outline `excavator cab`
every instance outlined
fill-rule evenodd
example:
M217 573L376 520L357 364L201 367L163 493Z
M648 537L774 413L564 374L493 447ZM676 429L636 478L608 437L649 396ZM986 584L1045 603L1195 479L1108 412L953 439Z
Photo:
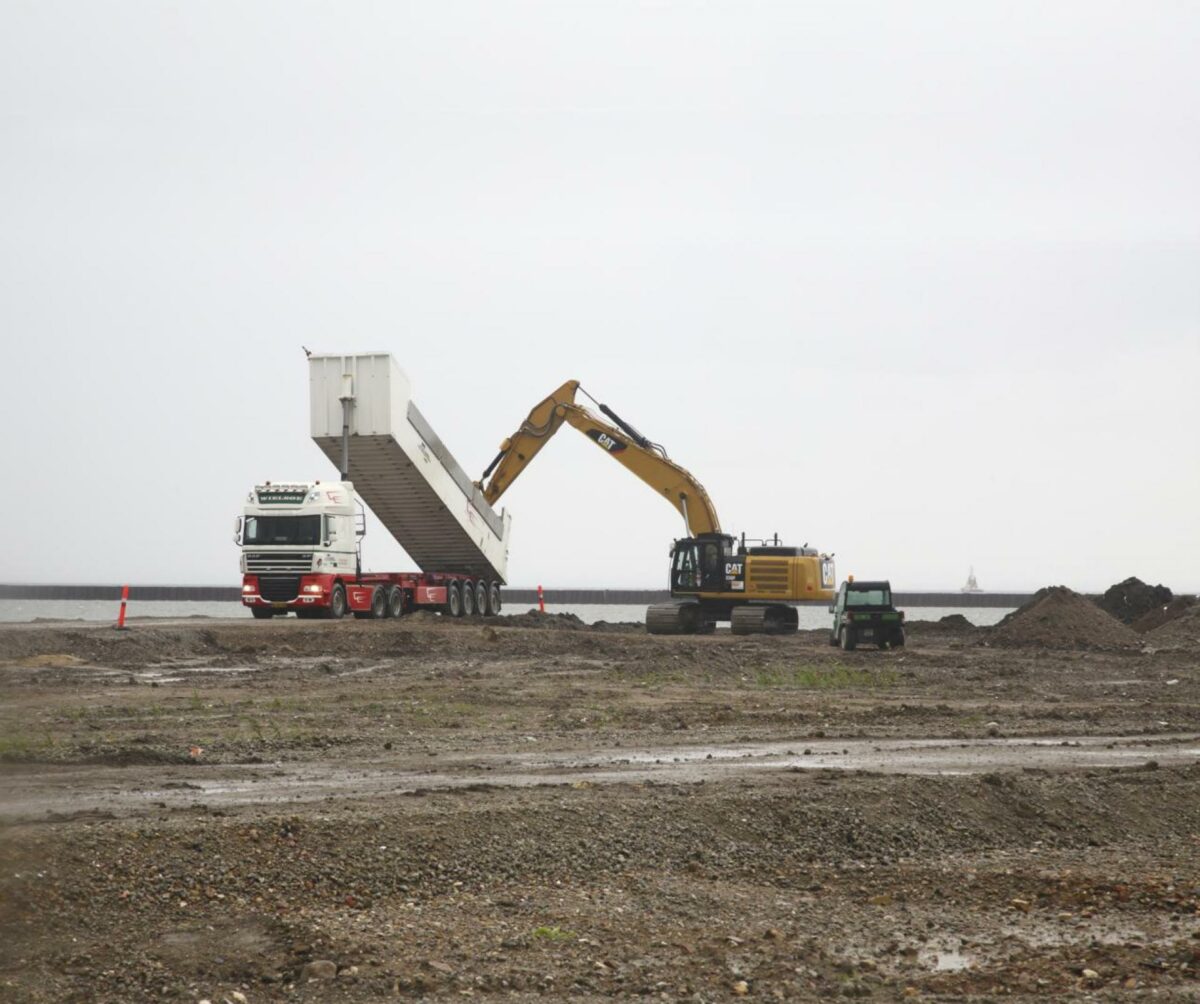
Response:
M696 537L677 540L672 550L670 588L672 595L687 594L697 594L701 592L723 592L727 590L727 564L732 559L734 542L733 537L723 534L703 534Z

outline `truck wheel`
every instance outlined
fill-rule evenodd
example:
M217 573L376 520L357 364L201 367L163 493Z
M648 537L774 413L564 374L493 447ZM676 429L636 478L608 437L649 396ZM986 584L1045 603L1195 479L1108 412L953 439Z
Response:
M334 585L330 595L330 601L328 609L327 618L336 620L343 618L347 609L347 602L344 587L339 583Z
M381 593L380 589L376 588L372 590L370 602L367 609L363 610L351 610L353 618L363 620L375 618L376 614L375 611L377 598Z
M252 616L256 619L271 619L274 615L274 610L269 608L257 607L251 607L250 609Z
M474 583L469 580L464 580L461 584L462 615L469 617L473 615L475 611L475 592Z
M480 580L476 583L475 590L475 615L482 616L486 615L488 600L488 585L484 580Z
M856 648L857 640L852 629L842 626L839 637L840 647L845 651L852 651Z
M494 616L500 614L502 603L501 598L500 587L498 583L493 582L489 585L488 594L488 601L487 614Z
M453 582L447 586L447 598L443 609L443 613L452 617L459 617L462 613L462 601L460 589L457 583Z
M393 586L388 590L385 616L393 618L398 618L402 616L404 604L404 595L402 590L397 586Z
M383 619L387 614L387 610L388 598L386 589L382 587L376 587L372 593L371 604L368 616L372 619Z

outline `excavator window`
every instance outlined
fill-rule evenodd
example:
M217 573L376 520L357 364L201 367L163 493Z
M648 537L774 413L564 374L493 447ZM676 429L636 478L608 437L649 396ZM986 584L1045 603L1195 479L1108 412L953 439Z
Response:
M676 545L672 585L674 589L694 590L698 589L700 584L700 574L698 564L698 546L693 542L681 542Z

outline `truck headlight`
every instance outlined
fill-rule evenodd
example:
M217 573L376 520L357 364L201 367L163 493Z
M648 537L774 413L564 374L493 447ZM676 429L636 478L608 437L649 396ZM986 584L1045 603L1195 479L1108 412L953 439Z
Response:
M318 594L323 591L323 587L319 584L307 584L302 587L302 593Z
M255 587L251 584L247 583L242 586L242 594L251 593L255 592Z

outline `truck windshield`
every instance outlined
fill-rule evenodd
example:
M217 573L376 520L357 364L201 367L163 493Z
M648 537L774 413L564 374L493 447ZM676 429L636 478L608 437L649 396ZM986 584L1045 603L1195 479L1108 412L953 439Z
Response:
M287 516L246 516L244 526L243 543L247 545L316 545L320 543L321 515Z
M886 589L875 589L871 590L848 590L845 604L849 607L881 607L890 606L891 600L890 591Z

